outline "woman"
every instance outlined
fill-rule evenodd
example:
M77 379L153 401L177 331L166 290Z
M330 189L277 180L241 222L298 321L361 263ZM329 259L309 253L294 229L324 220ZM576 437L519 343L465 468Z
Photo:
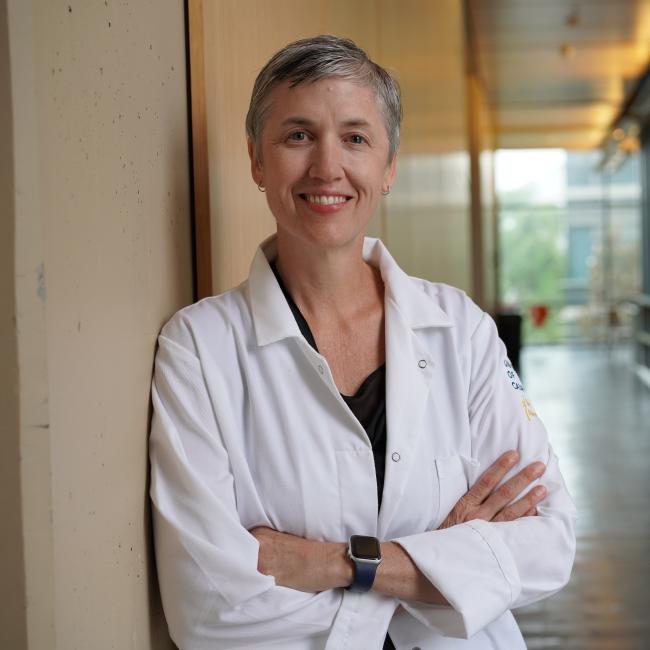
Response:
M349 40L323 35L288 45L268 62L255 83L246 125L252 175L277 221L277 233L258 248L247 283L177 312L160 334L153 389L154 416L151 438L152 485L157 563L165 612L172 636L182 650L229 648L338 649L419 648L525 648L510 609L550 595L568 581L574 553L573 508L547 437L505 355L491 319L458 290L405 276L379 241L363 237L369 221L395 178L401 109L395 81ZM544 485L528 490L545 470Z

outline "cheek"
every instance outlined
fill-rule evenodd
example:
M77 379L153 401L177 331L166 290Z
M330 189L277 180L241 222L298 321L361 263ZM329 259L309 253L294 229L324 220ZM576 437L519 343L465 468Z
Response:
M381 189L381 188L390 172L391 168L390 164L387 164L387 152L377 151L374 154L364 167L366 171L364 175L370 184L371 183L374 187Z
M280 216L281 217L287 210L287 203L282 194L281 194L276 191L267 191L266 197L268 206L270 210L276 219Z
M351 176L351 181L359 190L363 194L369 198L373 199L379 196L384 183L385 173L385 165L371 164L373 165L358 165Z
M299 179L304 175L305 167L305 156L298 151L278 153L268 161L267 173L270 180L278 187L278 191L283 186L289 185Z
M291 190L291 185L285 183L280 184L274 182L267 187L266 198L268 206L276 221L280 221L284 220L286 216L294 213L295 209L295 200Z

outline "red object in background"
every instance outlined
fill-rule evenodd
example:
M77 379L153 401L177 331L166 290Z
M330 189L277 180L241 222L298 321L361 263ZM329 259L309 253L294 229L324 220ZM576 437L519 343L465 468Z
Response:
M548 307L542 304L538 304L530 307L530 314L532 322L535 327L541 327L544 323L548 315Z

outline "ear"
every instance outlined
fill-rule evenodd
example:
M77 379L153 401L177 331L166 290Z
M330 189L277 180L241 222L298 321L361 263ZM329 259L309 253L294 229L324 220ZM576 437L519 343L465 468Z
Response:
M396 175L396 166L397 162L398 152L396 152L392 158L393 159L389 162L385 171L383 182L383 187L392 187L394 183Z
M262 184L263 178L263 173L262 166L259 160L258 152L256 150L254 142L249 138L247 141L247 145L251 168L251 175L256 185Z

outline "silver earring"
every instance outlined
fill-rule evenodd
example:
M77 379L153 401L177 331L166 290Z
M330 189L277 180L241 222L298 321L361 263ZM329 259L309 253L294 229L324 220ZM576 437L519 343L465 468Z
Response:
M390 187L389 185L385 191L382 188L381 194L385 196L389 195L390 193Z
M257 185L257 189L261 192L264 193L266 190L266 188L262 186L262 182L260 181L261 182Z

